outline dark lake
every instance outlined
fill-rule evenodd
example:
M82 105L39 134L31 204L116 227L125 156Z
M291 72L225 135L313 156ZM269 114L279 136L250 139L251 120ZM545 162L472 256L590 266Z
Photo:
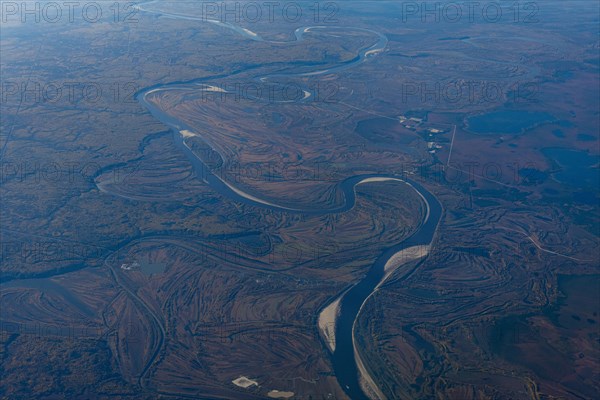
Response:
M513 110L501 110L473 116L467 118L468 130L477 134L519 134L533 127L546 122L550 122L556 120L551 114L545 112Z
M552 174L555 180L570 186L582 188L589 187L598 187L600 178L598 165L600 162L600 156L595 156L591 155L585 151L563 148L547 148L542 150L543 154L551 160L560 169Z

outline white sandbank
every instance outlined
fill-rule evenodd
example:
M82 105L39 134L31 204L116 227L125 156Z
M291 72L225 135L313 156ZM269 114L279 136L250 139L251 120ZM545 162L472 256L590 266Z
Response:
M283 398L285 399L290 398L294 396L294 392L282 391L276 390L272 390L267 393L267 395L268 397L273 398Z
M240 377L234 380L232 380L232 383L239 387L245 388L245 389L250 387L253 386L258 386L258 382L255 381L244 376L240 376Z
M335 300L320 312L318 320L318 324L320 332L327 346L332 353L335 352L336 344L335 334L336 332L336 322L340 312L340 303L343 295Z

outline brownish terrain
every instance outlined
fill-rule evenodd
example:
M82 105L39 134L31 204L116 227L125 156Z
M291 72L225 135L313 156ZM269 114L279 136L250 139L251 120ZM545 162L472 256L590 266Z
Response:
M383 251L411 237L426 216L424 201L407 184L392 181L357 184L356 203L350 210L317 214L308 211L339 208L347 202L340 183L361 173L403 176L419 182L439 200L444 211L427 257L404 264L367 300L356 321L355 337L367 370L386 399L594 399L600 390L599 160L597 7L584 2L539 4L538 22L527 24L512 19L455 23L401 19L402 4L383 2L340 2L334 27L360 30L306 31L303 41L294 41L296 28L328 24L307 11L301 19L237 23L266 39L253 41L230 29L206 22L171 18L158 12L192 15L200 11L192 3L159 3L136 15L136 22L113 19L107 3L103 21L93 24L80 18L55 24L12 21L2 25L0 72L2 76L0 210L0 398L260 399L285 391L300 399L348 399L336 377L331 354L318 329L318 313L363 278ZM185 143L211 173L257 201L241 201L213 188L176 143L179 134L186 134ZM350 63L379 38L372 30L387 37L386 49L346 68L316 75L291 76ZM181 133L162 123L134 96L158 87L145 100L186 127ZM239 93L240 88L265 90L259 97L200 91L200 84ZM298 88L312 88L312 97L300 102ZM242 376L257 383L244 388L233 382ZM64 88L55 98L48 97L55 86ZM97 98L80 89L94 87Z

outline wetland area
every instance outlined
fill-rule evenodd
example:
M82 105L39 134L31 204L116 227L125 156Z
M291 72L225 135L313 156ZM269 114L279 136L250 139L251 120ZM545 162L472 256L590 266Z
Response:
M92 24L88 13L48 22L51 3L41 2L37 20L18 3L2 4L1 50L0 191L0 398L259 399L594 399L600 388L600 194L598 5L590 1L502 4L496 21L480 10L460 20L448 20L441 3L434 3L437 17L416 3L357 1L284 3L286 12L260 4L165 1L96 4L103 11Z

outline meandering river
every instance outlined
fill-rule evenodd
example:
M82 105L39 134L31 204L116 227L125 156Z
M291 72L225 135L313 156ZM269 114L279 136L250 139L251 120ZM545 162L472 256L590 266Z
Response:
M354 325L363 304L378 286L384 276L386 263L397 253L409 247L420 245L429 245L433 240L442 212L442 207L436 198L420 184L406 177L382 174L367 174L348 177L338 185L343 194L344 199L341 205L328 208L299 209L280 205L273 199L262 199L255 194L248 193L214 173L191 149L185 141L190 136L184 132L194 132L193 128L165 112L146 98L159 91L180 90L220 90L205 83L218 77L213 77L171 84L158 84L138 92L137 99L153 116L172 129L175 143L187 157L199 176L214 190L235 201L277 211L312 215L341 213L352 209L357 201L355 188L358 184L378 178L401 181L408 185L420 195L427 211L417 230L408 238L402 242L383 250L364 278L345 293L341 300L336 332L336 349L332 356L334 371L341 386L352 399L360 399L367 398L360 385L353 338ZM360 31L372 35L375 39L374 43L360 50L354 59L326 68L315 68L308 70L304 67L302 71L256 76L255 79L264 82L276 77L297 78L337 72L356 66L383 52L387 44L387 38L383 34L364 28L316 26L300 27L295 30L295 41L302 41L304 34L315 30L340 32L347 31ZM247 29L228 23L190 16L151 10L150 5L156 2L152 1L140 5L140 10L170 18L190 20L214 24L231 30L250 40L265 41L261 36ZM307 97L312 95L309 88L304 88ZM217 78L228 77L222 75Z

